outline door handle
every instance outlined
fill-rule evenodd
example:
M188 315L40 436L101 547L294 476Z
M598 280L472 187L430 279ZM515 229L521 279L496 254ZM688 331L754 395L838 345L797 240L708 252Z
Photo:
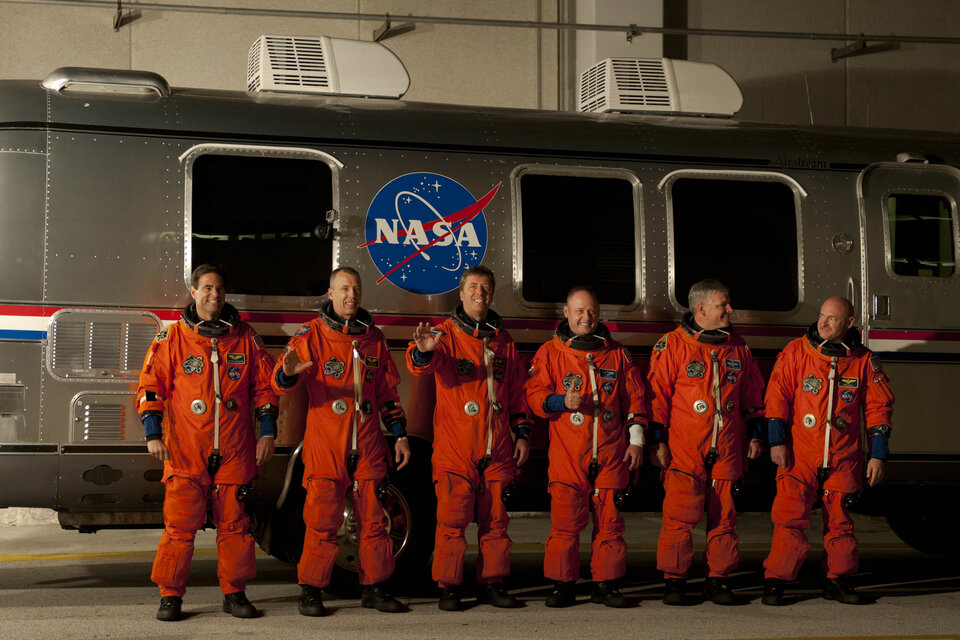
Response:
M890 320L890 296L883 294L874 294L873 299L872 318L878 320Z

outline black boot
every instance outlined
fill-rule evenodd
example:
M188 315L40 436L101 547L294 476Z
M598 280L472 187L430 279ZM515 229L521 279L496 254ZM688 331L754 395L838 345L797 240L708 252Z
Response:
M516 598L507 592L504 588L501 582L480 584L477 596L478 602L487 603L499 608L514 608L518 605Z
M445 611L458 611L462 610L462 606L459 587L456 586L442 587L441 595L438 604L439 609Z
M161 598L160 606L155 617L161 621L179 621L182 616L181 607L182 609L182 598L177 596L166 596Z
M724 578L718 577L707 577L704 586L704 599L710 599L714 604L723 605L732 605L737 604L737 600L729 585Z
M686 578L667 578L665 581L664 596L663 594L662 602L667 605L680 606L685 604Z
M253 618L257 617L258 613L255 607L250 603L244 591L224 595L223 604L223 611L237 618Z
M775 578L766 578L764 582L762 601L763 604L773 606L784 606L784 593L786 581Z
M322 589L304 583L301 587L301 593L298 605L298 610L301 615L312 617L324 616L326 612L325 608L322 602Z
M858 605L863 603L863 599L846 580L845 578L840 577L838 578L827 578L825 584L823 592L823 598L830 600L835 600L841 603Z
M545 606L553 608L564 608L576 604L575 591L575 581L569 582L555 582L552 592L546 597Z
M379 611L392 613L403 612L404 608L402 604L385 590L382 583L378 584L364 585L362 592L361 603L364 608L373 608Z
M625 608L629 606L627 598L620 593L618 589L609 582L600 581L593 583L591 593L591 602L614 608Z

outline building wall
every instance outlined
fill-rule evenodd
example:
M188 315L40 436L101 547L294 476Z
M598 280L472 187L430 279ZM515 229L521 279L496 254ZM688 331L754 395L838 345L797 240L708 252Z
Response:
M97 7L0 3L0 40L6 44L0 60L0 78L41 79L60 66L83 66L149 70L163 75L172 86L244 90L248 48L261 34L314 35L370 40L382 22L152 10L136 11L133 20L114 32L112 9ZM558 33L519 28L418 24L414 31L382 41L403 60L412 79L406 100L555 109L557 105ZM404 14L507 20L557 20L557 0L433 0L428 3L409 0L230 0L220 2L166 0L167 5L216 5L254 9L392 14L400 24Z
M738 119L796 124L865 126L960 131L960 120L955 115L960 104L960 45L902 43L898 49L832 61L831 49L844 46L844 42L820 40L781 40L765 38L687 37L688 59L720 64L738 81L745 99ZM830 33L858 33L960 37L955 0L926 0L920 4L894 0L808 0L802 3L789 0L688 0L687 27L701 28Z
M691 36L669 50L685 52L687 59L719 63L739 82L745 98L739 119L794 124L843 125L960 130L960 120L954 115L960 102L960 45L902 44L899 49L832 61L831 49L844 43L835 41ZM112 8L0 2L0 37L5 44L0 61L0 78L42 78L59 66L90 66L154 70L174 85L222 89L244 89L247 49L259 34L328 35L370 41L380 22L153 10L135 11L133 20L114 32ZM807 32L887 33L960 37L956 0L926 0L915 5L901 0L619 0L362 0L269 0L165 0L170 4L220 5L253 9L389 13L400 23L404 14L462 17L497 20L560 20L649 25L728 29ZM590 58L637 50L651 56L649 43L660 43L659 36L641 35L629 46L624 35L484 26L418 24L415 30L383 41L406 64L412 83L405 99L478 105L557 109L569 104L576 75ZM685 24L672 24L677 14Z

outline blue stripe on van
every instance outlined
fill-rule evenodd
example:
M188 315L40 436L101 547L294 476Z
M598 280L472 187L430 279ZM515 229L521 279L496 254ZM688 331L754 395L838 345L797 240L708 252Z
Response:
M0 330L0 339L34 340L42 340L47 338L47 331L13 330Z

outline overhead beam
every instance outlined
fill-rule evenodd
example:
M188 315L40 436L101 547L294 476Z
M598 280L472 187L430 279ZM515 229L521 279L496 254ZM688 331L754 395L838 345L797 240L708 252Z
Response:
M614 31L635 36L639 33L649 33L698 37L726 37L841 41L860 40L928 44L960 44L960 37L922 36L910 36L810 32L766 31L641 26L628 24L586 24L562 22L484 19L405 15L404 20L415 23L452 24L457 25L580 31ZM132 9L164 11L295 18L374 21L385 22L390 19L389 14L379 14L315 11L270 9L222 6L184 5L148 2L131 2L126 5ZM0 3L79 6L94 8L115 8L115 0L0 0Z

